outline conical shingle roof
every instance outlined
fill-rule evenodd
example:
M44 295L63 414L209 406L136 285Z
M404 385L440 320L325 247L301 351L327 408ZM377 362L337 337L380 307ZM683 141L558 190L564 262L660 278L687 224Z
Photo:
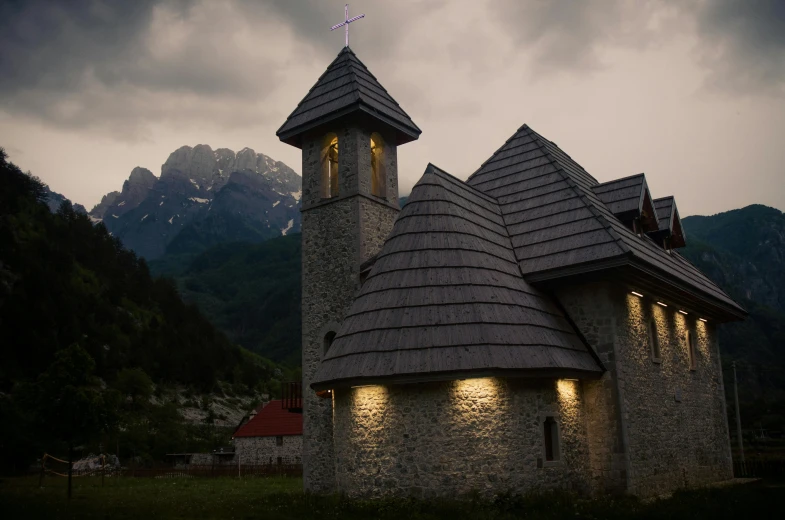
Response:
M483 375L549 374L560 377L601 375L603 369L560 309L550 297L530 285L522 277L499 206L495 200L429 164L424 175L414 188L359 294L349 311L314 379L313 388L328 388L340 384L368 384L375 381L421 381Z
M353 112L359 111L368 114L396 130L399 145L417 139L421 131L417 126L349 47L344 47L335 59L287 119L277 132L278 137L283 141L298 147L300 135L306 131Z

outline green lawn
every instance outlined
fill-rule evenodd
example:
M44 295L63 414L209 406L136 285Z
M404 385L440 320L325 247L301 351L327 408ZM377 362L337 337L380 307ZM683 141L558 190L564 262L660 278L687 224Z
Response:
M100 478L75 479L74 497L69 503L65 497L65 479L46 478L42 489L35 478L0 479L0 516L4 519L66 518L91 519L272 519L368 519L373 518L415 520L426 519L556 519L715 519L779 518L783 509L781 495L783 489L758 483L719 489L679 492L670 499L644 503L632 498L578 500L566 494L551 494L521 498L502 497L488 502L478 499L452 500L397 500L357 501L335 496L315 496L301 493L302 479L288 478L145 479L141 478L108 479L102 489Z

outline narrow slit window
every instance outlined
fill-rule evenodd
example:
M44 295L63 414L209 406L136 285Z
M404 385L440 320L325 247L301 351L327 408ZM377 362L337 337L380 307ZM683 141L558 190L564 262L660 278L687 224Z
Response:
M276 439L276 446L283 446L283 436L277 436Z
M329 331L324 337L323 342L324 354L326 354L331 346L335 338L336 334L334 331Z
M651 319L649 323L649 341L652 360L656 362L660 362L661 358L660 346L656 322L657 320Z
M560 456L558 424L553 416L548 416L543 423L544 431L545 459L548 462L558 461Z
M321 179L321 197L325 199L335 197L339 195L339 189L338 185L339 179L338 175L339 163L338 137L335 133L330 133L325 136L321 153L322 178Z
M689 364L689 369L694 372L697 368L697 357L696 340L694 332L688 329L687 334L687 341Z
M384 141L379 133L375 132L371 134L370 142L371 158L371 192L373 196L386 197L386 174L384 164Z

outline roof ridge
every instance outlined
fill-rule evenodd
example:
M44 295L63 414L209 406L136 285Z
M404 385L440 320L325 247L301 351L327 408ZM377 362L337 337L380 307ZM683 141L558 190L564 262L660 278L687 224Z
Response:
M616 233L611 224L597 209L593 202L591 202L586 194L574 180L555 157L551 153L547 148L542 141L544 138L531 129L528 130L534 134L534 139L537 143L540 149L556 168L556 172L561 174L562 178L584 204L585 206L600 223L605 230L626 256L632 253L630 249L624 242L621 236Z
M309 100L310 95L317 87L321 86L322 79L329 73L333 70L338 61L344 53L343 49L338 54L319 77L306 94L300 101L295 108L291 113L294 114L303 104L307 100ZM279 128L276 133L280 132L283 127L288 123L289 119L288 117L284 122Z
M353 56L357 61L360 66L362 66L362 70L370 76L387 96L401 111L405 116L411 120L411 118L409 115L400 105L395 99L361 60L359 58L353 51L351 51ZM353 65L354 65L351 61L349 65L353 72L354 73ZM413 121L411 121L414 126L419 129ZM355 73L355 80L357 77Z
M637 177L643 176L645 179L645 174L646 173L642 172L640 173L631 175L624 177L603 182L596 185L592 187L593 189L599 187L609 184L617 182L619 182Z
M498 200L494 197L468 184L464 181L440 168L432 163L429 162L426 168L426 174L432 168L432 173L438 176L447 176L446 181L447 180L456 184L470 192L495 204L498 206L499 204ZM499 207L499 213L501 216L501 211Z
M467 178L466 183L468 184L469 181L482 170L483 167L489 162L506 147L509 142L517 138L521 132L521 131L529 129L528 125L525 122L522 126L517 129L515 133L510 137L495 151Z

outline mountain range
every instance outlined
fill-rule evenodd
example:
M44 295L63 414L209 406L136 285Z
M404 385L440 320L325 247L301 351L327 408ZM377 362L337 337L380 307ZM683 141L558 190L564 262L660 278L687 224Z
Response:
M109 192L88 214L94 222L103 222L111 234L121 240L124 245L149 261L167 254L194 254L218 244L231 241L244 241L256 243L278 236L300 231L299 209L301 177L285 164L248 148L236 152L225 148L214 149L201 143L195 147L183 146L173 152L162 166L160 178L144 167L135 167L119 191Z

